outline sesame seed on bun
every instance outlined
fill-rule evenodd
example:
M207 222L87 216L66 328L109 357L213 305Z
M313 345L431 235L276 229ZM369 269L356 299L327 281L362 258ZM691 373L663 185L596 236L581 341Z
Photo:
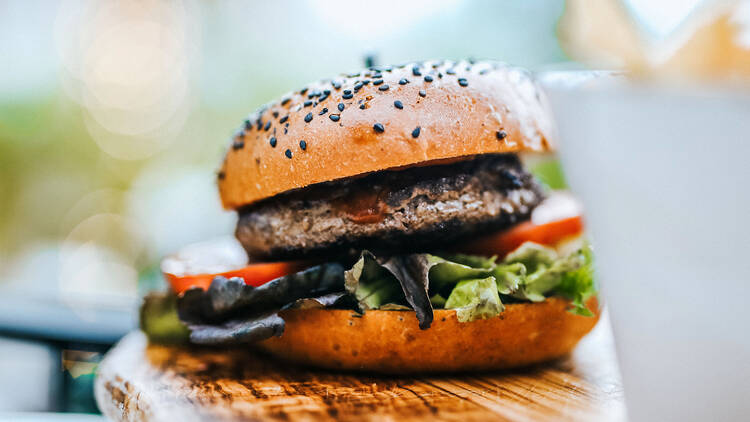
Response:
M313 83L298 91L291 93L251 114L234 137L219 174L219 188L224 208L235 209L292 190L315 184L383 170L472 157L479 154L510 153L525 151L545 152L554 149L547 103L537 86L527 71L495 62L428 61L392 67L378 67Z

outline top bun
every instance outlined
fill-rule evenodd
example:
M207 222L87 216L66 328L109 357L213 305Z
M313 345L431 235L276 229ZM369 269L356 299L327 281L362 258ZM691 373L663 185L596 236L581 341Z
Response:
M279 101L268 104L249 116L235 136L219 174L219 189L225 209L238 208L292 189L376 171L433 162L449 161L479 154L530 151L542 152L555 149L551 138L552 126L548 105L540 89L525 70L494 62L452 61L428 61L392 67L378 67L311 84L299 91L287 94Z

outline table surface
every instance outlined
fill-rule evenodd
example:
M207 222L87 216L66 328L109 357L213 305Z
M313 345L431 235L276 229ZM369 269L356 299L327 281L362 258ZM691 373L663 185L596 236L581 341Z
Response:
M189 349L148 344L143 333L134 332L125 337L108 355L101 364L96 383L97 400L102 411L113 420L185 421L202 420L358 420L488 420L528 421L533 420L617 421L626 420L623 396L608 319L604 317L570 356L548 364L515 371L457 375L392 377L319 371L282 364L247 350Z

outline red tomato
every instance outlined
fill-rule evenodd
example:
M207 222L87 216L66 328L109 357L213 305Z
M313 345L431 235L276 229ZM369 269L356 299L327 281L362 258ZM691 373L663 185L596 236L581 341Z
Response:
M544 245L552 246L569 237L579 235L583 230L583 224L581 216L576 216L537 225L531 222L524 222L504 231L483 237L460 246L458 250L463 253L487 256L496 255L503 257L508 253L514 250L525 242L529 241Z
M209 274L192 274L179 276L169 273L163 273L166 279L174 292L179 294L193 287L198 287L206 290L210 285L212 280L217 276L223 276L227 278L236 277L240 277L244 279L246 284L257 287L270 281L277 278L300 271L310 265L300 261L291 261L289 262L280 262L254 263L239 269L219 273Z

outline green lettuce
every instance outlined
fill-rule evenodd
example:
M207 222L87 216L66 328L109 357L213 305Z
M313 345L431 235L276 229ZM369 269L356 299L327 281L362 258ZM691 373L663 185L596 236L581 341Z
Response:
M160 343L170 344L187 342L190 332L187 326L179 319L176 306L177 298L175 295L163 292L153 292L144 297L139 313L139 320L141 330L146 333L150 340Z
M597 294L597 287L594 280L593 257L591 248L587 245L574 253L576 259L581 263L578 269L564 273L559 284L555 288L555 293L572 301L573 307L572 312L579 315L586 316L593 316L594 314L586 307L585 302Z
M500 261L494 256L414 254L378 257L365 250L350 269L339 263L327 263L276 279L259 287L247 286L243 280L217 277L207 290L192 289L179 296L172 294L151 294L145 298L140 315L141 327L151 340L169 343L186 342L219 345L255 342L283 334L285 326L282 310L293 308L341 308L364 312L372 309L389 310L414 310L421 329L428 329L433 319L433 309L455 309L458 320L464 322L495 317L504 311L504 302L540 302L551 296L564 297L571 302L571 312L583 316L594 315L586 306L587 300L596 294L591 249L588 245L573 253L561 257L554 249L532 243L525 243Z
M503 301L520 301L541 302L550 296L559 295L572 301L572 312L581 315L594 315L585 305L586 300L596 293L592 267L592 254L589 246L566 256L559 256L554 249L530 242L526 242L499 262L496 257L486 257L470 255L447 255L443 257L429 254L414 254L384 258L375 257L372 253L365 251L355 265L345 275L347 291L354 296L363 312L370 309L403 309L407 307L415 310L421 327L427 328L432 320L433 309L456 309L460 321L469 321L497 316L504 309Z
M504 262L511 264L522 265L525 269L526 275L520 279L518 287L511 295L515 298L535 302L540 302L561 283L564 274L578 270L585 263L580 260L578 254L572 254L566 257L558 257L555 250L528 241L507 256Z
M359 259L350 270L345 272L344 277L346 291L353 295L358 303L359 311L365 311L371 309L387 309L396 310L408 307L415 311L420 328L427 329L431 324L433 317L433 308L428 294L429 278L429 271L436 263L424 254L416 254L377 259L371 252L363 251Z
M488 277L483 279L465 280L458 283L453 289L445 304L445 309L455 309L457 314L457 319L461 322L466 322L475 320L495 317L505 309L500 300L496 283L494 277Z
M365 311L371 309L378 309L387 304L405 304L405 297L398 283L390 272L377 262L376 258L371 254L367 252L363 252L359 259L350 270L345 272L345 289L354 296L358 303L361 311Z

